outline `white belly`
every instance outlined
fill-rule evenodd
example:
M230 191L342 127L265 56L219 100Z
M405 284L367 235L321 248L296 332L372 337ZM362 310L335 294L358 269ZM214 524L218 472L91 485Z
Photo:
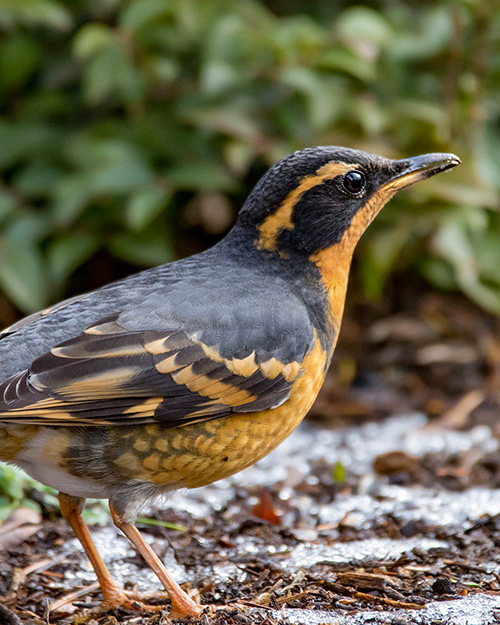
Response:
M58 443L57 434L54 430L42 430L35 435L15 457L14 462L27 472L31 477L57 490L76 497L104 499L109 498L110 494L106 485L100 484L89 478L73 476L61 466L61 452L64 447Z

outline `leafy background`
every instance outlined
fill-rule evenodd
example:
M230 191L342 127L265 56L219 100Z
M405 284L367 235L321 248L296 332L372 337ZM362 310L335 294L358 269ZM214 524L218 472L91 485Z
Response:
M257 179L274 160L300 147L317 144L343 144L397 157L431 151L456 151L465 163L451 175L439 177L393 200L364 238L357 259L357 276L367 296L378 297L391 269L418 271L438 288L460 289L489 311L500 312L500 237L498 217L500 177L500 2L496 0L438 1L434 2L387 0L369 2L257 0L74 0L65 3L52 0L0 0L0 287L5 294L0 307L0 321L8 323L21 313L30 313L65 296L88 289L141 268L194 252L216 240L230 225L239 206Z
M341 144L399 157L432 151L455 151L464 164L448 175L437 177L393 199L364 237L356 257L355 278L367 297L378 298L391 272L418 274L439 289L460 290L487 310L500 313L500 3L496 0L378 0L352 3L338 0L129 0L0 0L0 291L0 325L65 297L92 288L141 268L193 253L214 242L228 229L249 190L270 164L293 150L313 144Z

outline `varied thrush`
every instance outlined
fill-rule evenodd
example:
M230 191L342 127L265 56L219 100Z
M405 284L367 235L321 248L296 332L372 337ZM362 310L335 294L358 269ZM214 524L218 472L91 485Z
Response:
M80 513L87 497L108 499L113 521L130 539L166 588L175 615L198 615L203 609L178 586L134 525L139 505L155 496L182 487L199 487L230 475L256 462L278 445L298 426L312 405L323 382L339 333L352 254L358 239L386 202L401 188L456 166L460 161L454 154L429 154L399 161L340 147L314 147L295 152L275 164L253 189L229 234L213 248L189 258L148 270L38 312L4 330L0 342L2 357L0 396L0 459L17 464L36 479L58 490L62 513L78 537L98 577L106 608L135 605L130 596L117 586L98 553Z

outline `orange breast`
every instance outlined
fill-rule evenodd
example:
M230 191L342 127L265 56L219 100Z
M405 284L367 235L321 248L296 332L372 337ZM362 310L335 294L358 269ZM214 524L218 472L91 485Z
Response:
M253 464L279 445L300 423L312 405L324 380L326 355L317 340L315 347L306 357L303 364L304 373L294 384L289 399L279 407L255 413L241 414L171 430L166 430L157 425L149 425L140 429L132 428L128 436L130 444L125 452L117 458L114 462L143 480L167 487L171 486L198 487L231 475Z
M29 426L8 426L0 429L0 459L19 462L20 458L28 462L27 469L36 477L57 488L64 488L73 495L105 497L129 480L151 483L162 489L202 486L235 473L253 464L279 445L300 423L316 398L324 379L327 356L317 339L315 346L302 363L302 374L294 381L289 398L279 407L254 413L239 414L229 417L200 422L176 429L165 429L160 424L99 427L99 437L94 437L95 428L85 428Z

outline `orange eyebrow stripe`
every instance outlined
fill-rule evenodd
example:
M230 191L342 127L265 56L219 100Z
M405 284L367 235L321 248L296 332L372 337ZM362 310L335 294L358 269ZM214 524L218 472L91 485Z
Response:
M350 164L342 162L330 162L322 166L314 174L303 177L298 186L289 193L283 202L273 214L266 218L259 228L259 237L256 243L258 248L273 251L276 247L276 242L279 235L283 230L293 230L294 226L292 221L293 209L304 193L326 180L332 179L347 172L360 167L356 164Z

